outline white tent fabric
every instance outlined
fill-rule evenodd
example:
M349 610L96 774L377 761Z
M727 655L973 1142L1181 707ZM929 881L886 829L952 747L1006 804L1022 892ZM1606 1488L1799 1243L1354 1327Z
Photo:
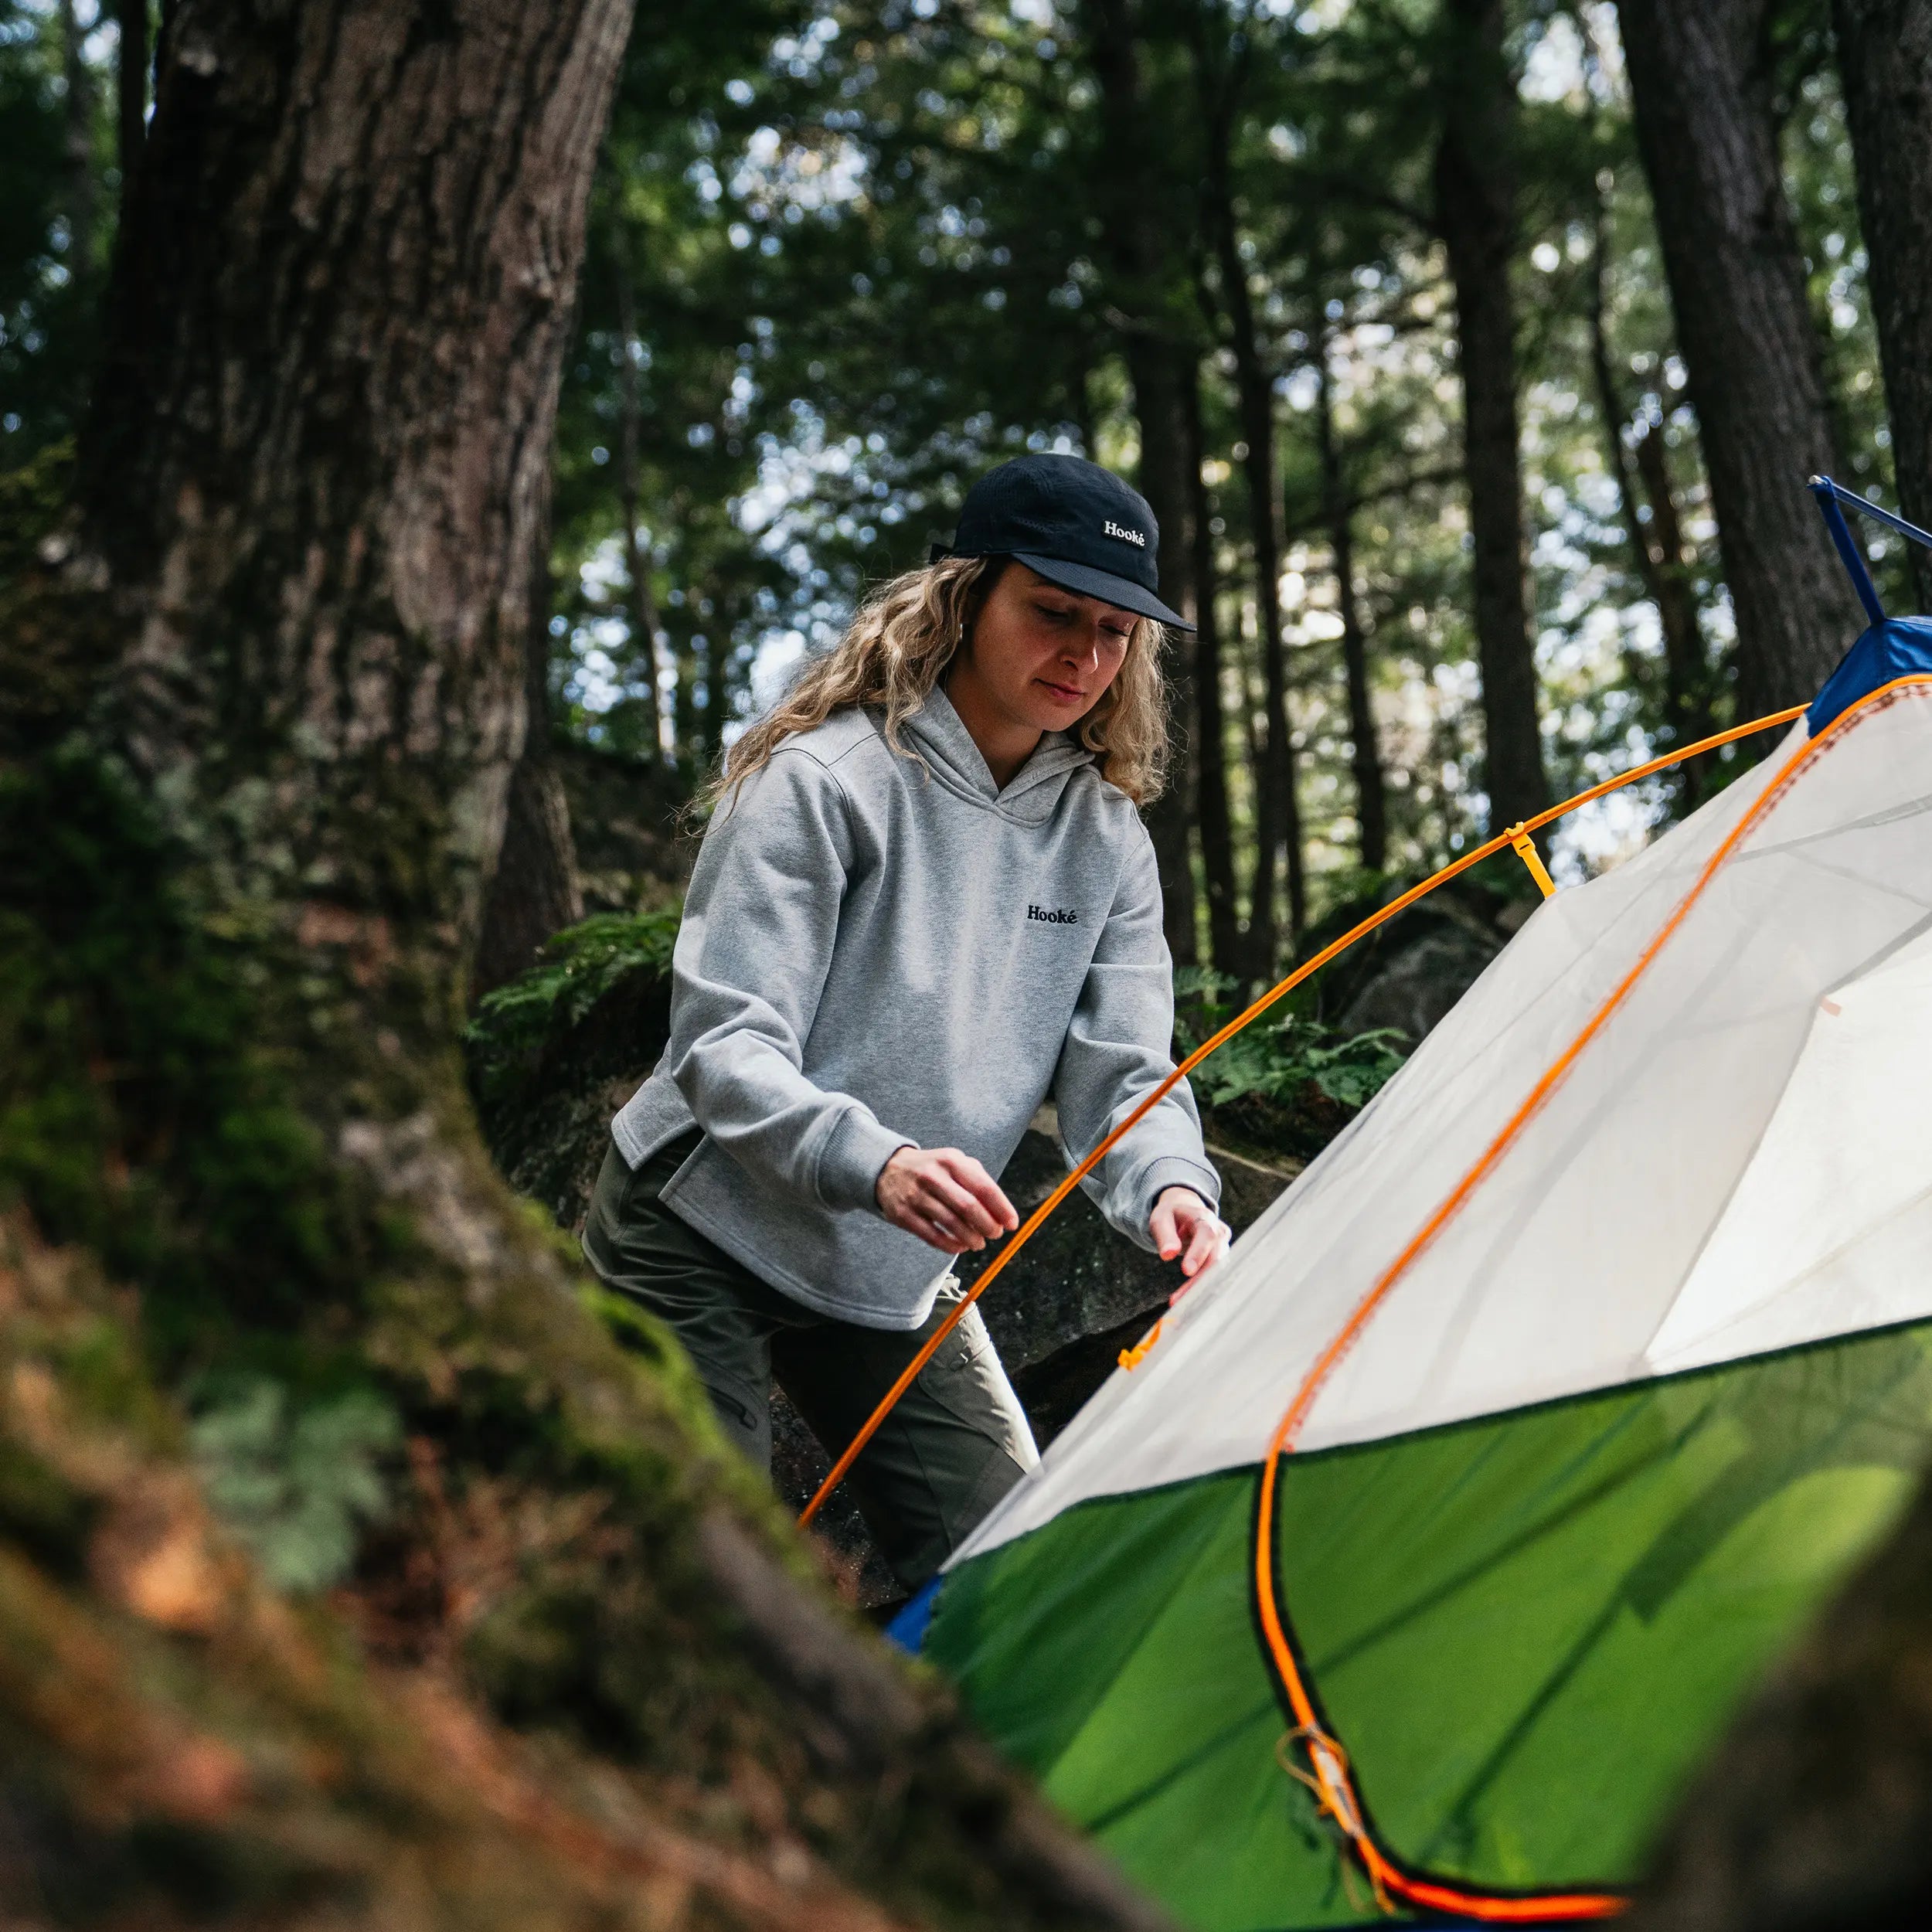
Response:
M1548 900L1372 1105L1176 1308L1138 1369L1116 1374L954 1559L957 1563L1046 1522L1072 1504L1257 1462L1303 1380L1500 1135L1505 1144L1431 1241L1404 1267L1321 1386L1294 1444L1302 1451L1357 1443L1932 1314L1932 681L1913 680L1867 699L1808 745L1801 724L1764 764L1620 869ZM1513 1138L1509 1124L1596 1019L1601 1022Z

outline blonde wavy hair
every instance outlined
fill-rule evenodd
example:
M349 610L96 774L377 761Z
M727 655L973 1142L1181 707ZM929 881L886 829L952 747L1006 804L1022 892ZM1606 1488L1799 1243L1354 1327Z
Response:
M783 740L816 728L836 713L856 706L880 712L883 736L896 754L913 757L900 735L904 720L925 702L964 641L1009 560L1001 557L947 558L891 579L866 597L837 646L806 665L779 702L740 735L704 796L702 804L711 807L766 765ZM1121 666L1105 692L1079 723L1079 741L1097 755L1100 775L1141 806L1159 795L1169 754L1165 692L1159 659L1164 632L1159 622L1141 617L1134 624Z

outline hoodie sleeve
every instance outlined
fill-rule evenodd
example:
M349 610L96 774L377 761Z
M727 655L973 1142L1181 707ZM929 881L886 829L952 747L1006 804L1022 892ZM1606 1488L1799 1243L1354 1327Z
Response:
M1062 1049L1053 1083L1063 1151L1075 1165L1172 1070L1173 970L1162 927L1162 899L1151 841L1136 820L1134 847L1125 866ZM1147 1223L1157 1196L1168 1185L1186 1185L1218 1209L1221 1182L1203 1148L1196 1103L1184 1080L1140 1122L1082 1183L1114 1226L1144 1247L1152 1248Z
M700 1128L747 1170L809 1202L835 1209L877 1209L874 1189L882 1166L910 1138L890 1131L855 1097L818 1087L800 1070L829 965L853 853L849 825L837 779L808 753L782 747L767 765L719 805L694 869L673 957L671 1031L664 1061Z

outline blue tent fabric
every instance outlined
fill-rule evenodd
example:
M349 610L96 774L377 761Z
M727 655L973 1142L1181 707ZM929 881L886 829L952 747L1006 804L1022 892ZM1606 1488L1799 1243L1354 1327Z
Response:
M917 1656L920 1654L931 1617L942 1579L935 1576L900 1610L883 1632L888 1640L910 1655Z
M1884 619L1869 626L1852 645L1820 691L1806 716L1808 733L1814 737L1866 695L1902 676L1932 672L1932 617L1907 617Z

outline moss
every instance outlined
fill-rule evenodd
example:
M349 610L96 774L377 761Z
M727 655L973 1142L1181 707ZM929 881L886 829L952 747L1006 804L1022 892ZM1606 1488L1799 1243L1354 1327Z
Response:
M354 1302L367 1251L366 1232L287 1073L263 1039L262 1014L233 957L197 921L178 881L177 858L127 786L98 760L75 748L0 774L0 1190L26 1199L50 1236L91 1247L116 1274L142 1283L151 1318L182 1349L216 1311L245 1300L253 1321L297 1321L324 1301Z
M536 967L483 1000L464 1036L466 1073L485 1138L500 1169L519 1192L539 1202L566 1228L581 1221L595 1168L587 1172L583 1149L603 1145L610 1116L653 1062L668 1029L670 959L681 913L675 904L641 913L595 915L553 938Z

